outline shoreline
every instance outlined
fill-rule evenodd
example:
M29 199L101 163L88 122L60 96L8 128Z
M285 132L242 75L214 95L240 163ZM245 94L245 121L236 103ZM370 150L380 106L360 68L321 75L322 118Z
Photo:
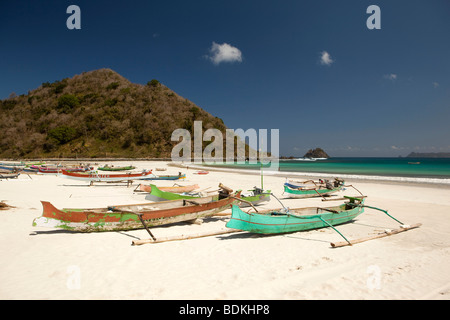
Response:
M290 178L300 177L308 179L317 177L330 178L338 177L349 181L362 182L381 182L401 184L428 185L434 186L439 185L450 188L450 178L419 178L411 177L389 176L364 175L344 174L323 173L307 172L277 171L263 170L263 176L272 176ZM182 168L189 168L203 170L222 172L240 173L256 175L260 175L260 171L256 169L226 168L228 167L213 167L205 165L179 163L171 162L168 166L174 166Z

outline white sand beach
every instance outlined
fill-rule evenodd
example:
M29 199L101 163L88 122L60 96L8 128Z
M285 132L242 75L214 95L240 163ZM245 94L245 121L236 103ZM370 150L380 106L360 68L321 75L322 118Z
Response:
M53 175L22 174L18 179L0 181L0 199L15 208L0 211L0 299L208 299L284 299L450 299L450 189L449 185L429 184L415 184L360 180L345 181L355 186L367 197L366 204L388 210L390 214L406 224L422 223L422 227L395 235L340 248L331 248L330 242L344 240L331 228L279 235L265 236L241 232L188 240L132 246L133 240L150 238L145 229L130 231L94 233L77 233L32 226L32 220L42 214L41 200L51 201L57 208L85 208L147 202L144 195L133 191L138 181L131 186L101 183L93 185ZM139 169L168 168L154 174L176 174L180 171L187 173L186 180L178 183L185 185L197 183L202 188L216 189L220 182L233 189L250 189L261 184L259 175L216 171L211 171L206 175L194 175L195 169L185 169L169 166L166 161L133 162ZM349 239L357 239L399 227L398 223L379 211L368 209L353 222L336 227ZM152 228L153 234L158 237L224 230L228 217L206 218L202 224L183 223ZM287 207L326 206L339 203L334 201L324 202L319 198L303 199L283 199L284 177L267 175L264 179L264 189L270 189ZM274 198L260 208L280 208L279 204ZM172 186L174 181L158 181L157 186ZM354 195L355 191L349 188L338 195ZM129 165L130 161L116 164Z

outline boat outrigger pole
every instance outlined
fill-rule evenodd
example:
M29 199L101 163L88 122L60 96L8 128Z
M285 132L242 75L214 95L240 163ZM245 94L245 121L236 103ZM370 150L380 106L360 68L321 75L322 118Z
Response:
M385 210L375 207L364 205L360 205L361 207L377 210L383 212L388 216L402 225L403 225L405 224L392 216L388 214L387 210Z
M330 227L335 231L343 238L344 238L346 242L350 245L352 245L352 243L341 233L332 225L325 220L320 216L318 216L320 220Z

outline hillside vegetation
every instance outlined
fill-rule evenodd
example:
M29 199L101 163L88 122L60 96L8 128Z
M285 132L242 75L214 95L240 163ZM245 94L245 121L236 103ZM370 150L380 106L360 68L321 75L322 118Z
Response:
M38 88L20 96L11 95L8 99L0 101L0 158L49 158L62 157L66 158L83 157L93 158L98 157L126 157L130 158L145 157L151 158L170 157L171 150L178 142L171 142L171 133L178 128L185 128L192 132L193 120L202 120L204 129L216 128L225 133L226 128L222 120L210 114L155 80L151 80L146 85L134 84L110 69L99 69L51 83L45 82Z

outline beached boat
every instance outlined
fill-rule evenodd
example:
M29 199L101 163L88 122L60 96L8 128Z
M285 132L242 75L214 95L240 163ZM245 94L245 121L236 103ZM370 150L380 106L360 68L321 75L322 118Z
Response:
M93 170L95 168L91 167L86 167L82 166L78 167L74 167L54 166L32 166L29 168L33 169L37 169L37 172L41 173L54 174L62 173L63 169L64 170L72 172L89 172Z
M209 173L209 171L199 170L201 171L197 171L193 173L195 174L202 175L205 175Z
M199 184L194 184L196 185L181 186L163 187L158 187L160 190L168 192L177 193L187 193L197 189L199 189ZM151 186L149 185L140 184L136 189L137 190L144 192L151 192Z
M249 202L253 205L259 205L265 202L271 201L270 200L271 190L264 190L260 188L254 187L253 189L249 190L246 192L241 193L241 198L247 202L242 202L236 204L240 207L246 207L250 206Z
M21 173L0 173L0 179L13 179L17 178L20 174Z
M157 176L153 174L141 180L176 180L185 179L187 175L180 172L179 173L178 175L163 175Z
M202 194L203 193L196 192L198 193L176 193L164 191L160 190L156 185L150 184L151 189L150 194L146 195L145 199L151 201L157 201L155 202L162 201L174 200L185 199L193 199L200 198ZM218 197L217 192L216 195Z
M136 167L129 165L131 166L122 166L118 167L106 165L102 167L98 167L98 170L103 171L123 171L132 170L136 168Z
M195 199L203 196L205 192L196 192L176 193L164 191L154 185L150 185L151 191L145 198L146 200L153 201L162 201L182 199ZM255 188L244 193L243 191L241 194L241 198L246 202L238 202L237 206L244 207L254 205L258 205L262 203L270 200L270 190L266 191L255 187ZM218 187L222 187L221 185Z
M345 197L350 200L342 205L323 208L319 207L315 207L291 209L275 209L258 212L246 213L237 206L233 204L231 218L225 227L256 233L269 234L276 234L301 231L315 229L332 226L348 222L354 219L359 215L364 212L364 198Z
M63 169L62 172L63 177L84 181L97 182L113 182L124 181L139 180L153 173L150 171L144 171L140 173L124 173L120 174L100 173L96 171L92 172L76 172L68 171Z
M64 209L60 210L56 208L49 202L45 201L41 201L43 206L43 215L33 220L33 226L38 227L48 227L83 232L117 231L139 229L151 227L185 221L193 221L199 218L207 217L227 209L235 200L241 196L239 191L231 194L225 193L220 193L218 200L211 196L191 200L185 199L152 203L110 206L105 208L91 209Z
M17 172L22 171L25 167L24 165L16 164L11 164L3 163L1 164L0 165L0 170L6 170L10 172Z
M306 181L299 185L297 184L293 184L292 181L284 183L284 194L286 194L288 198L307 198L319 196L324 196L332 194L342 190L344 184L344 180L336 178L333 183L327 180L316 182L312 180Z

